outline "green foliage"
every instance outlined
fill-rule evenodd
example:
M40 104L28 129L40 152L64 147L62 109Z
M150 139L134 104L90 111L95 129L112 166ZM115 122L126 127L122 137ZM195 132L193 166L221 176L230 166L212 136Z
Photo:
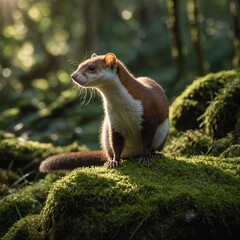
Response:
M240 156L240 144L235 144L237 145L233 145L231 146L220 155L223 157L233 157Z
M35 90L28 90L30 91L25 91L12 97L11 102L8 103L8 107L4 105L0 107L3 113L0 118L0 128L10 132L14 132L16 135L26 139L30 138L35 141L48 142L55 142L56 145L68 145L75 141L84 141L86 144L90 142L95 141L94 147L97 145L97 136L98 132L97 129L100 123L101 119L100 115L101 113L100 103L96 101L88 105L88 107L81 106L81 99L77 97L76 92L72 90L63 91L60 95L54 98L47 96L43 98ZM87 135L88 123L94 123L94 128L95 132L91 135ZM82 98L82 102L91 98L91 93L88 97L86 92L83 92Z
M171 3L169 8L166 1L161 0L141 1L137 3L125 0L108 2L104 0L92 1L56 2L39 0L33 1L22 0L13 2L7 1L0 1L0 25L2 30L0 34L0 75L2 79L0 86L0 90L4 90L5 101L10 99L11 93L20 93L33 88L42 95L58 96L61 91L70 85L70 73L80 61L88 57L94 52L101 54L111 51L124 61L136 75L148 75L163 83L169 89L168 96L174 96L173 88L169 83L175 71L175 67L172 62L171 47L169 41L169 28L174 21L169 13L174 10ZM211 2L205 1L199 1L199 13L198 24L201 31L201 42L204 59L204 69L209 72L232 68L231 62L234 52L234 48L232 36L232 17L229 12L229 3L223 0ZM183 0L178 12L180 33L182 33L185 70L179 82L182 88L196 75L194 43L190 35L196 30L190 25L186 24L188 12L186 6L189 1ZM177 54L177 49L173 50L173 56ZM216 9L213 13L207 9Z

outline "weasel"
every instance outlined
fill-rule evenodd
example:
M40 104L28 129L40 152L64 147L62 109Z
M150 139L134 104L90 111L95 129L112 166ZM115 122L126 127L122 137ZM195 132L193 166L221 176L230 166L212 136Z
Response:
M100 141L102 150L97 151L65 153L52 156L43 161L40 166L40 172L48 172L63 169L73 169L79 167L104 165L109 168L113 168L118 166L121 159L125 159L133 157L140 157L140 162L145 163L150 162L152 157L159 157L162 155L154 152L162 149L168 136L169 126L169 107L167 98L162 88L153 80L147 77L142 77L136 78L132 75L121 61L117 59L113 53L108 53L105 55L98 56L94 54L87 60L81 63L71 77L76 84L84 88L94 88L98 90L102 96L104 109L104 118L101 129Z

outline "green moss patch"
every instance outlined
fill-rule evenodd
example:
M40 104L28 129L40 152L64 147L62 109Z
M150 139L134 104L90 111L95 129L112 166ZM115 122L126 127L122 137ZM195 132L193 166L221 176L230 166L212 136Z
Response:
M22 193L15 193L17 194L12 194L0 200L0 224L1 228L0 233L0 238L7 231L10 226L18 220L25 216L29 214L32 214L39 213L41 209L41 204L32 196L28 194Z
M198 156L193 158L166 158L156 161L148 166L144 166L133 162L126 162L118 169L110 171L102 168L78 169L56 182L50 192L45 206L41 214L43 234L52 239L183 239L203 239L207 237L212 239L235 238L239 232L240 222L240 201L239 170L237 166L240 162L240 158L220 159L209 157Z
M17 185L13 189L13 185L10 189L5 185L2 185L2 189L5 186L4 191L2 190L2 199L0 195L0 226L1 224L0 233L0 237L4 235L12 225L19 220L30 214L40 213L43 207L45 202L48 195L48 192L54 182L61 177L65 175L65 173L60 173L56 174L48 174L44 179L39 181L36 183L27 182L25 187ZM21 225L17 225L19 229Z
M21 168L21 172L26 172L36 168L40 162L49 156L52 155L65 152L80 151L86 151L88 148L79 146L75 143L65 147L57 147L50 144L41 143L32 141L27 141L22 138L16 138L14 135L8 134L4 132L0 132L0 167L10 169L17 169Z
M237 145L232 145L227 148L223 153L222 151L221 157L233 157L240 156L240 144L235 144Z
M177 97L171 106L170 110L171 126L176 129L182 131L190 129L198 129L204 126L206 130L206 133L214 137L222 137L227 135L230 131L234 130L238 121L239 111L239 104L240 100L239 93L240 75L237 70L231 70L229 71L224 71L214 74L209 74L196 80L189 86L186 89L179 97Z
M240 113L240 74L234 78L230 78L226 86L218 91L218 95L213 100L205 111L202 117L203 120L202 125L206 132L206 134L214 138L220 138L226 136L230 132L235 130L237 131L238 126L237 124L239 120L238 118Z
M216 140L207 135L201 130L188 130L184 132L172 132L166 145L164 149L165 153L177 156L183 155L187 156L196 155L208 155L212 156L231 157L236 157L240 156L239 152L240 138L239 134L235 133L229 133L226 137Z
M1 239L4 240L17 240L21 239L28 240L37 240L44 239L41 235L38 230L40 219L39 215L29 215L25 217L16 222L10 229L6 235Z
M194 81L173 103L170 109L171 131L168 143L165 152L174 154L175 155L196 155L200 154L216 156L236 157L239 156L238 146L240 143L240 126L240 72L237 70L232 70L228 71L224 71L214 74L209 74ZM234 147L231 145L237 145Z

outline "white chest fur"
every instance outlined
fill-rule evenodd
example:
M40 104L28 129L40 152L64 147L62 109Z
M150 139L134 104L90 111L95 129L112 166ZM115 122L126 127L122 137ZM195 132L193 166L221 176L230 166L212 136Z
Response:
M113 84L109 85L106 87L100 89L103 99L106 118L108 122L109 127L115 131L119 132L123 135L125 139L125 144L122 156L125 155L124 152L128 152L127 156L131 152L135 152L136 148L141 149L142 142L141 135L141 128L143 112L143 107L141 101L136 100L132 97L124 86L123 86L118 78L116 78Z

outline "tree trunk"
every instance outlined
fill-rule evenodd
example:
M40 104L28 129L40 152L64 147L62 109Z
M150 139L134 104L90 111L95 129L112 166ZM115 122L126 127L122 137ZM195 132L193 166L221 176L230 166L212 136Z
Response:
M92 51L96 42L97 42L97 21L96 23L97 9L96 2L94 1L86 1L85 4L83 11L85 24L86 28L85 34L84 34L82 47L83 51L87 51L88 53Z
M240 67L240 17L239 4L239 0L230 0L230 9L232 16L233 20L233 24L234 40L235 54L233 60L233 66L236 67Z
M200 33L199 20L198 22L199 16L199 10L197 0L188 0L187 4L188 12L188 17L190 26L191 38L194 50L195 58L196 59L197 71L198 75L200 76L204 74L204 61L202 52L201 41Z
M172 57L176 68L176 74L171 84L173 85L178 81L182 74L184 69L185 61L184 57L182 40L181 36L180 25L180 7L181 1L179 0L168 0L167 2L169 15L168 20L168 25L170 40Z

